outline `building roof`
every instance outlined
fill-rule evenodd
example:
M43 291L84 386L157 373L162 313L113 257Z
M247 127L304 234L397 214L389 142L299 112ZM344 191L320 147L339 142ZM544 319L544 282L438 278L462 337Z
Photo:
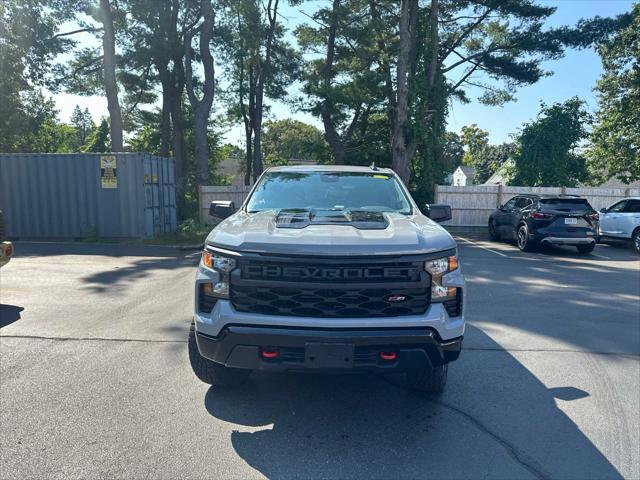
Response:
M502 170L498 170L487 179L482 185L503 185L506 183L503 174Z
M640 181L632 182L628 184L623 183L623 182L614 176L603 183L591 188L624 188L622 189L631 188L640 188Z
M473 177L473 176L475 173L475 168L472 166L465 165L461 165L457 168L459 169L468 177Z

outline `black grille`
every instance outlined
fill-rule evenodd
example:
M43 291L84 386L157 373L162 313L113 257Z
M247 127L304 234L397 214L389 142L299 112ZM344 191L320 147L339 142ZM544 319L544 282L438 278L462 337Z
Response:
M430 276L420 268L421 262L389 263L375 265L361 264L337 265L282 265L274 263L254 263L248 269L246 264L232 273L230 294L234 308L238 311L270 315L333 318L388 317L423 314L430 304ZM304 277L294 280L293 275Z

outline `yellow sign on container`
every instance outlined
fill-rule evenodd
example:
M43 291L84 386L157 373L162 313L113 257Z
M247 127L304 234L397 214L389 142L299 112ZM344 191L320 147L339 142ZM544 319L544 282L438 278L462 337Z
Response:
M104 155L100 157L101 179L101 184L102 188L107 189L114 189L118 187L117 180L117 161L116 156L110 155Z

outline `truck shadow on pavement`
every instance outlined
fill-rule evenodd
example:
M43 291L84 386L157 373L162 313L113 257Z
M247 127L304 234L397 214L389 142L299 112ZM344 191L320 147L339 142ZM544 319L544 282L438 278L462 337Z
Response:
M235 390L208 389L204 401L206 410L217 419L238 424L231 437L234 449L250 466L269 478L457 478L623 478L619 472L556 404L555 397L561 402L589 401L589 393L570 386L549 389L513 356L493 343L494 350L464 350L459 361L450 366L448 390L439 398L406 389L401 376L284 374L254 373L245 386ZM486 335L474 327L470 327L476 337ZM487 336L483 343L493 342Z
M0 304L0 328L5 327L15 322L21 318L21 313L25 308L13 305Z

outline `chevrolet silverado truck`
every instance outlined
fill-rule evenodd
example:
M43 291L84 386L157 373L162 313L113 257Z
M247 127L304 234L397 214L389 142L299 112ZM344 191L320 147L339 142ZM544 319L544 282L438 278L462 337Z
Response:
M5 238L4 215L2 211L0 211L0 267L4 266L10 261L14 251L12 243Z
M459 358L465 327L464 313L465 281L459 264L455 240L436 222L451 219L451 207L444 205L426 205L421 212L399 177L390 169L344 166L284 166L266 170L237 212L232 202L211 202L210 215L221 220L207 237L196 276L194 315L188 342L190 362L198 379L220 388L240 385L253 370L278 371L354 372L403 373L410 387L435 394L444 391L449 363Z

